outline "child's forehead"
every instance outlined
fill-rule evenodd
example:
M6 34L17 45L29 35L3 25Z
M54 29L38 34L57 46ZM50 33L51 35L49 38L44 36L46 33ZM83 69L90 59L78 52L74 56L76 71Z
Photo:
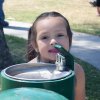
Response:
M41 29L47 29L45 28L49 29L53 29L56 28L54 29L61 28L59 29L63 28L66 28L65 22L63 18L59 17L49 17L44 19L43 19L37 22L36 29L36 30Z
M59 24L66 24L66 22L64 18L60 17L54 17L51 16L47 17L40 19L37 21L37 25L35 26L39 25L50 24L50 25L54 23Z

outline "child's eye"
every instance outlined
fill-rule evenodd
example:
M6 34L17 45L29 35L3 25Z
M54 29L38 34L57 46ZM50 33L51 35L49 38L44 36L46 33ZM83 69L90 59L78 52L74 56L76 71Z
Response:
M48 39L48 36L44 36L40 38L43 39L41 40Z
M61 34L56 35L59 37L63 37L65 35Z

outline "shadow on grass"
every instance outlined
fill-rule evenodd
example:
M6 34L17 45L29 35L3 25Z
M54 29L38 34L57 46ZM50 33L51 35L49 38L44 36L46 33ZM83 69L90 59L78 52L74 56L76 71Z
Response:
M78 62L81 66L82 65L85 72L86 78L86 90L87 100L100 100L100 71L95 68L91 65L78 59L75 59L77 63ZM8 44L9 47L12 53L14 53L14 55L17 55L16 63L20 62L18 61L17 60L19 59L21 60L20 63L23 63L25 60L22 59L26 59L22 57L24 56L26 52L25 53L26 49L25 51L26 47L25 49L26 45L25 47L26 43L26 40L10 36L11 37L7 36L6 36ZM20 52L20 54L17 53ZM14 58L15 60L15 57ZM0 82L1 83L1 80ZM0 85L1 87L1 84Z

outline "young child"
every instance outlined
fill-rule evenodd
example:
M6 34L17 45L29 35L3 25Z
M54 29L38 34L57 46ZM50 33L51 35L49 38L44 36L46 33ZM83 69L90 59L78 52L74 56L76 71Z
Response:
M46 12L37 17L29 31L28 42L28 58L30 62L29 63L43 62L48 63L55 63L56 59L57 50L55 49L53 45L57 43L60 44L68 51L70 50L72 41L72 33L70 28L69 23L65 17L59 13L57 12ZM75 100L85 100L85 77L84 72L82 68L79 64L75 63L74 67L75 71Z

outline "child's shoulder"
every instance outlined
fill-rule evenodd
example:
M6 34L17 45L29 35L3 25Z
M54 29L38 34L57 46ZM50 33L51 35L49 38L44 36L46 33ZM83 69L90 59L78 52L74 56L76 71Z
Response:
M81 65L80 65L76 63L75 64L74 68L75 70L75 100L85 100L85 76L84 71Z
M29 63L37 63L38 62L37 57L28 62Z
M82 67L82 66L77 63L74 64L74 69L76 74L83 73L84 73L84 71Z
M82 66L76 63L75 62L74 68L75 72L75 76L77 83L79 83L80 85L80 83L84 84L85 80L85 74L83 69Z

